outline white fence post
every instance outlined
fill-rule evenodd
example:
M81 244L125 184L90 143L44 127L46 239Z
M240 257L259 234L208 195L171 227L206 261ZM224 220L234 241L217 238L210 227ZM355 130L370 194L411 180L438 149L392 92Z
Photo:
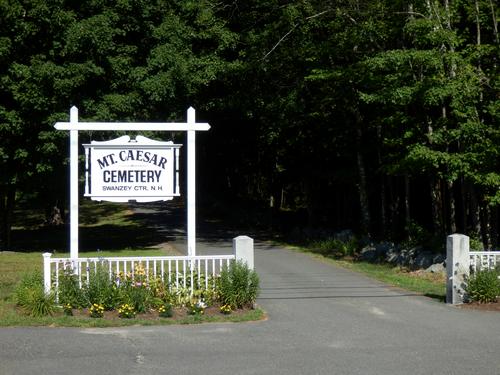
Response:
M78 141L78 130L71 129L70 132L70 254L71 258L78 258L79 254L79 210L78 175L78 150L79 146ZM74 105L70 110L70 121L72 125L78 125L78 109Z
M44 265L43 267L44 271L44 290L46 294L50 293L51 287L51 272L50 261L52 254L50 253L43 253Z
M240 236L233 238L233 252L236 261L242 260L250 269L254 270L254 243L253 239L247 236Z
M196 148L196 132L193 130L188 130L187 133L187 248L189 256L196 256ZM195 112L194 108L190 107L187 112L187 119L188 125L195 125Z
M447 237L447 252L446 267L447 273L446 296L446 303L455 305L464 303L466 279L469 275L470 262L469 247L469 237L461 234L454 234Z

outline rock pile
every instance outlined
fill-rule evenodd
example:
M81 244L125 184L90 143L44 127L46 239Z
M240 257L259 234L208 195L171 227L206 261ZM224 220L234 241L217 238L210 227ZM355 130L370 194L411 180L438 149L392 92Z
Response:
M428 272L436 273L445 271L445 254L437 254L434 252L427 250L421 246L417 246L405 248L401 248L391 242L383 242L376 244L371 244L363 247L360 253L360 257L362 260L374 263L381 262L386 262L396 266L407 267L411 270L423 269Z

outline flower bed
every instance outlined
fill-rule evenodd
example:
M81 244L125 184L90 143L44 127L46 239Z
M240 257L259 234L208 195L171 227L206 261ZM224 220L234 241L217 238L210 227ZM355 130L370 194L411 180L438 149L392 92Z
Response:
M168 320L174 322L182 322L190 317L203 316L209 318L225 318L229 315L233 317L242 317L253 309L249 307L240 309L233 310L228 314L221 312L220 305L212 305L214 306L207 307L202 314L190 314L189 309L181 307L172 308L172 317L161 317L159 311L155 310L150 310L146 312L137 314L133 317L138 320L153 321ZM77 319L92 319L88 308L80 309L72 309L72 315ZM111 321L115 321L124 319L116 309L111 311L104 311L102 319Z
M206 280L203 274L191 273L189 278L180 280L178 273L175 278L166 277L162 278L148 273L141 263L134 264L134 273L109 274L109 269L104 262L88 272L90 276L81 284L78 276L69 269L60 275L57 287L58 300L56 305L54 294L45 294L39 275L33 275L20 284L16 292L18 304L28 315L41 317L48 315L56 316L64 314L68 317L111 320L117 319L128 320L155 320L168 319L181 322L189 316L196 321L204 317L220 317L230 315L245 315L252 309L259 291L259 282L257 274L242 263L233 261L229 266L223 267L219 276ZM172 285L162 281L176 279L176 283Z

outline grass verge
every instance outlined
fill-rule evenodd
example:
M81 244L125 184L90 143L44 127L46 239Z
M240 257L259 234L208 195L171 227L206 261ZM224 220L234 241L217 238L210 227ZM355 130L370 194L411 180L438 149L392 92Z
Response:
M342 260L337 260L333 263L341 267L365 274L373 278L383 282L406 290L415 292L434 299L444 302L446 296L445 275L428 273L421 271L410 272L403 268L385 264L373 264L365 262L358 262Z
M77 327L82 328L109 327L142 326L184 324L219 323L223 323L227 322L234 323L256 321L265 319L265 315L264 311L258 308L235 315L215 316L205 316L201 315L195 316L187 316L181 319L162 318L152 319L142 319L138 318L130 319L116 319L110 320L102 318L79 317L59 315L36 318L24 315L13 306L10 307L2 302L0 305L0 327L33 326L64 327Z

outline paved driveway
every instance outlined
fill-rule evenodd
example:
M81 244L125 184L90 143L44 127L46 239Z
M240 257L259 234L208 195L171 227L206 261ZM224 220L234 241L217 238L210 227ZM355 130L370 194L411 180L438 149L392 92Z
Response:
M0 375L21 374L227 374L442 374L500 374L500 314L496 313L461 310L418 296L396 290L357 274L321 262L303 254L256 242L256 268L261 277L262 293L258 301L268 313L267 321L238 324L212 324L185 326L142 327L99 329L43 328L0 328ZM214 236L200 239L198 253L230 251L230 242ZM176 244L182 249L183 241L177 240Z

